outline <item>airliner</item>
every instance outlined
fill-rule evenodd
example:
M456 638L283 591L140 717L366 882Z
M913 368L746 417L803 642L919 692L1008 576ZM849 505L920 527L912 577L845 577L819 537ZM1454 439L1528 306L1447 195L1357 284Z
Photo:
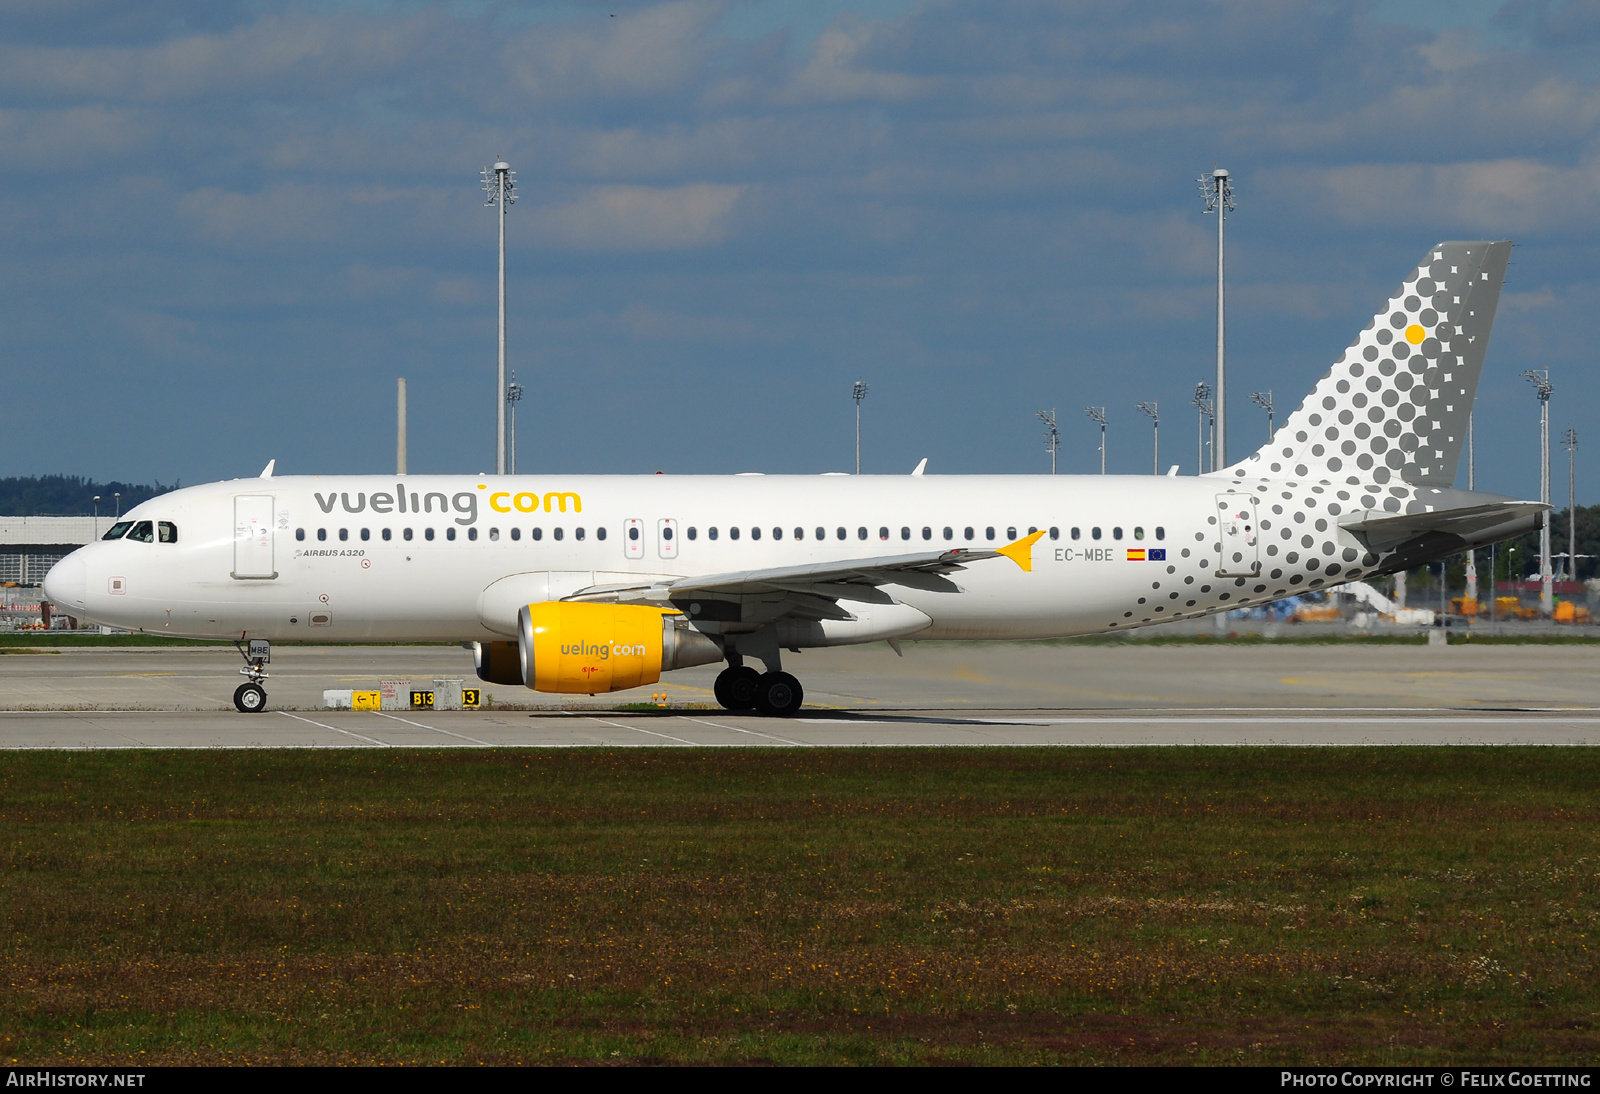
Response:
M937 476L672 476L274 476L272 464L258 477L175 490L136 506L98 541L73 552L47 574L44 592L63 612L139 633L235 640L247 662L233 702L241 712L263 711L270 642L459 642L471 649L482 680L550 693L600 694L650 685L672 669L726 662L713 691L723 707L783 717L801 709L804 688L782 665L785 651L899 640L1019 640L1113 633L1240 608L1413 567L1540 528L1547 505L1453 487L1511 246L1510 242L1440 242L1427 253L1265 447L1227 468L1196 476Z

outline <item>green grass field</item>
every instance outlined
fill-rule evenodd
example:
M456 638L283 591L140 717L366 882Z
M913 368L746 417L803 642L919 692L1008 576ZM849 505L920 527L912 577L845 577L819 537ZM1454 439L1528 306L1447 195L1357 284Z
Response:
M1552 749L1179 749L8 752L0 760L5 997L0 1007L0 1058L18 1063L663 1062L1592 1063L1600 1046L1600 998L1588 935L1596 929L1600 751Z

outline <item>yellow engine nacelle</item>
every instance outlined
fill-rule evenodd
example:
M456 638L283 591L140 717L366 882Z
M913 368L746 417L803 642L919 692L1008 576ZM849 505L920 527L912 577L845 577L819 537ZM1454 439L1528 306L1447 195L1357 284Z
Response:
M719 661L725 656L718 645L689 625L680 612L638 605L571 602L545 602L527 605L518 612L518 629L522 682L529 688L543 692L595 694L633 688L657 682L664 671Z

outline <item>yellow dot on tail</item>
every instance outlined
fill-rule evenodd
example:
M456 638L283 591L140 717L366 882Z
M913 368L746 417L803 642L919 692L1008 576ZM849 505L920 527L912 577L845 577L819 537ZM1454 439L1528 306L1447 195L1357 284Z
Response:
M1422 326L1414 324L1407 327L1405 331L1405 338L1413 345L1419 344L1426 338L1426 331Z

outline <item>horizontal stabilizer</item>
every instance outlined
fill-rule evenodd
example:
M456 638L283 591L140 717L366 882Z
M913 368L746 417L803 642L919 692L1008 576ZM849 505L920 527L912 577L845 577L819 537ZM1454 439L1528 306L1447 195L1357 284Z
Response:
M1497 540L1538 527L1540 517L1551 506L1532 501L1514 501L1503 503L1489 503L1430 512L1399 514L1376 510L1356 511L1340 521L1341 528L1354 534L1374 552L1382 553L1421 537L1438 535L1458 537L1465 548Z

